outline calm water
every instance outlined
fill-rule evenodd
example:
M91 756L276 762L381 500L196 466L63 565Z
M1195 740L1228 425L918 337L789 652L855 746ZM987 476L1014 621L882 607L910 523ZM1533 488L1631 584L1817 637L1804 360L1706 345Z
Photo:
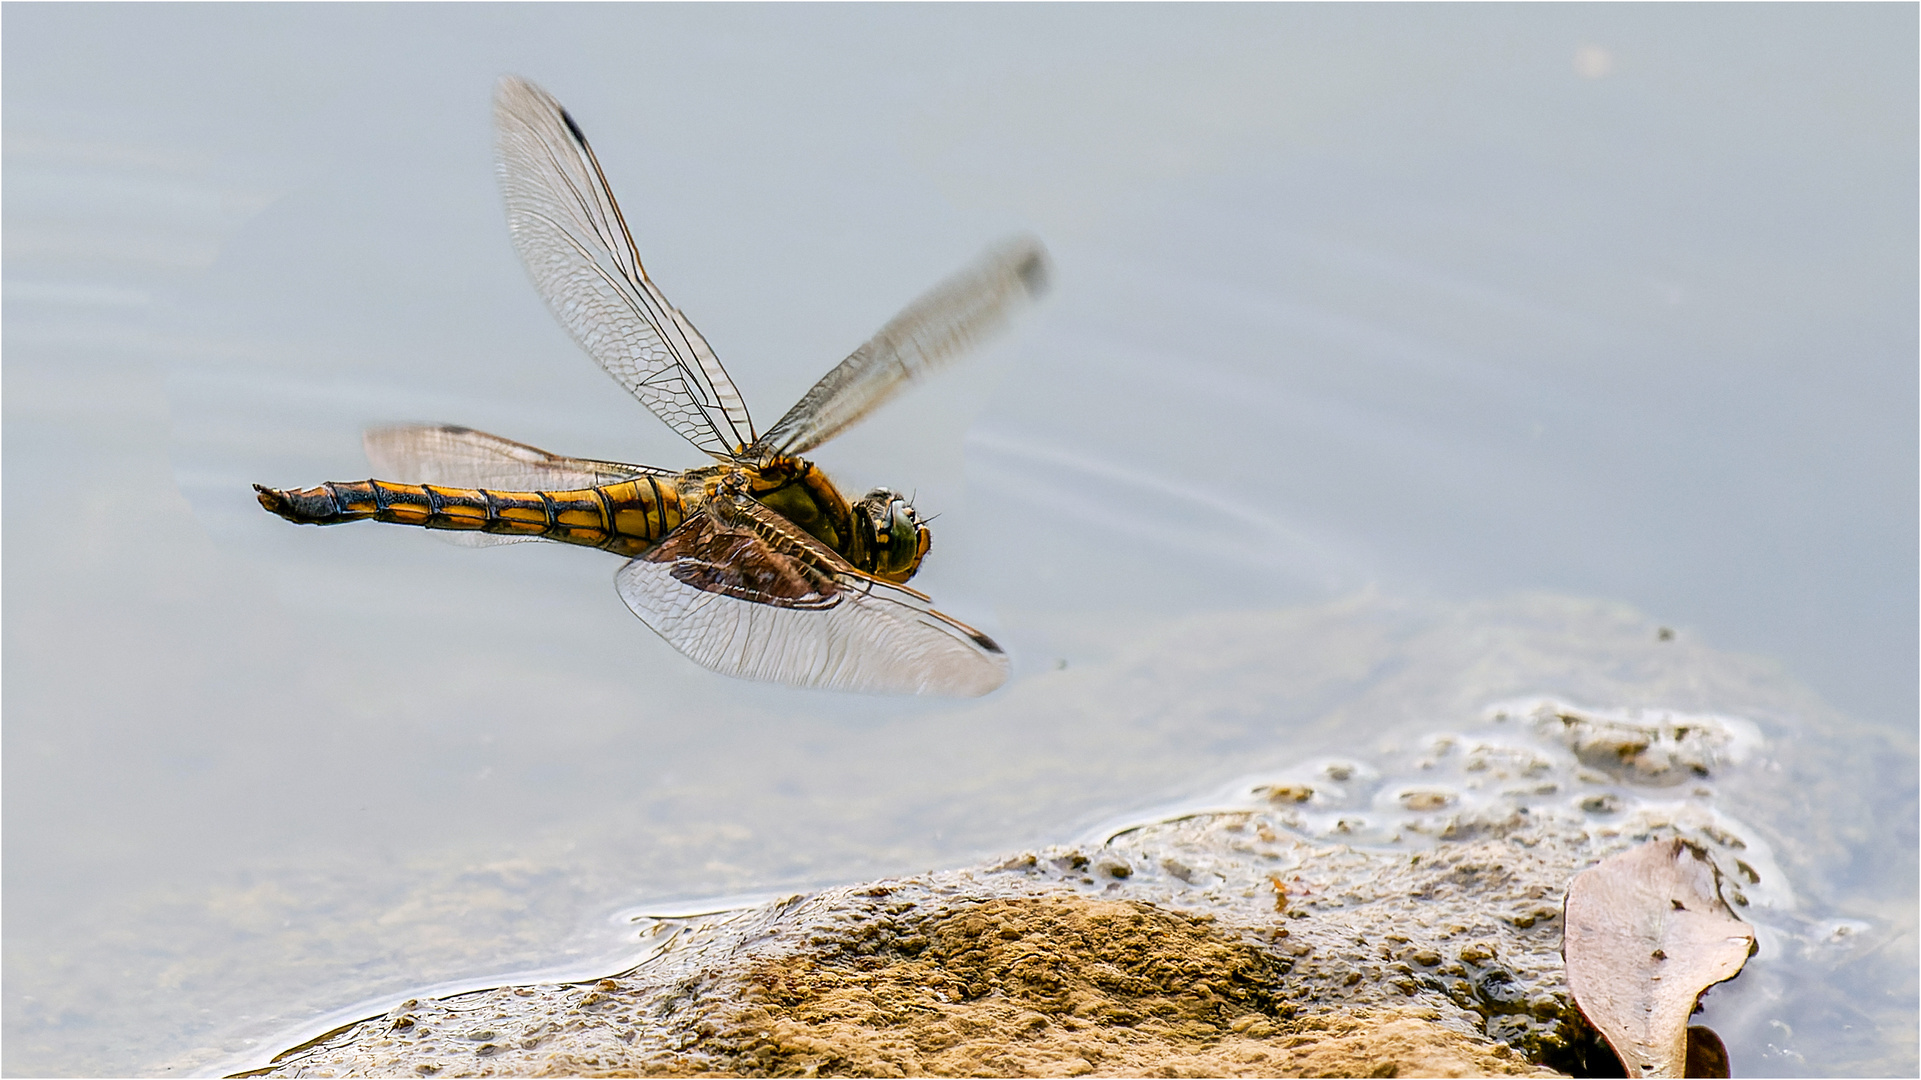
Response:
M613 913L642 904L919 869L1034 842L1282 760L1330 715L1386 728L1445 697L1378 693L1443 633L1469 669L1497 626L1573 627L1592 606L1497 599L1543 590L1638 610L1715 670L1756 671L1736 705L1897 732L1910 756L1917 715L1916 14L1914 7L1193 8L29 7L4 8L5 896L4 1072L58 1074L191 1071L355 1001L491 972L588 962L622 948ZM599 553L532 546L469 552L399 528L296 529L257 510L246 484L364 478L359 429L404 419L461 422L567 453L688 466L695 453L611 384L554 326L512 255L492 179L489 95L509 70L546 84L592 136L655 278L716 345L764 425L910 297L1002 234L1031 229L1055 252L1058 289L1043 308L977 362L885 411L817 455L845 487L899 486L941 517L922 587L1015 653L1013 685L970 704L853 698L722 681L680 660L625 611ZM1912 767L1859 796L1885 818L1844 832L1858 860L1913 864ZM1576 648L1461 692L1562 692L1610 659ZM1905 892L1865 878L1826 898L1912 943L1912 873ZM1283 610L1301 613L1267 651L1223 649L1224 629Z

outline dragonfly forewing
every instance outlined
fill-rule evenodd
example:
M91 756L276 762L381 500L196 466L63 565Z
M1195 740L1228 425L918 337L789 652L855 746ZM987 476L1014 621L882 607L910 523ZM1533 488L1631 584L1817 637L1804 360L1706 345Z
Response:
M711 456L730 458L756 439L741 395L701 335L647 277L617 203L579 126L549 94L523 79L502 79L495 97L496 151L512 239L541 296L575 341L620 383L677 432Z
M1011 317L1045 292L1050 265L1040 241L1025 236L1006 241L912 302L863 345L822 378L761 438L760 447L779 453L800 455L823 443L899 394L908 386L944 368L982 340L1005 326Z

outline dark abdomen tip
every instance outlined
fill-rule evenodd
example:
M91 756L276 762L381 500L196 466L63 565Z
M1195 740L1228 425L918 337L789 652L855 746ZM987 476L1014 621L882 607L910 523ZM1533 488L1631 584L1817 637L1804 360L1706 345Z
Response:
M284 517L288 515L285 498L282 492L255 483L253 487L257 494L257 499L264 508L271 512Z
M336 523L345 519L341 517L338 506L324 487L297 491L273 489L255 483L257 498L263 508L292 522L319 525Z

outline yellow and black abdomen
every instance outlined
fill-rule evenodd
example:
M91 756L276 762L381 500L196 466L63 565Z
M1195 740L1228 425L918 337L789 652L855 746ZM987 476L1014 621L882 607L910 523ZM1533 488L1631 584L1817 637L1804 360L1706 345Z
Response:
M640 555L683 521L681 498L672 483L643 477L616 484L569 491L506 492L425 485L407 485L375 480L323 484L313 488L280 490L254 485L262 506L285 519L301 524L328 525L368 519L435 529L542 538L601 549L628 556Z

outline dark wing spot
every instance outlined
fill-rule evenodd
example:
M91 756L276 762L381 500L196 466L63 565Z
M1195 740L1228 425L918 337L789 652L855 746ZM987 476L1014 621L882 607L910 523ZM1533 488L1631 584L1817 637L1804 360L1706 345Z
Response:
M1049 287L1048 268L1045 259L1036 253L1022 262L1016 270L1026 290L1031 296L1038 297L1044 294Z

